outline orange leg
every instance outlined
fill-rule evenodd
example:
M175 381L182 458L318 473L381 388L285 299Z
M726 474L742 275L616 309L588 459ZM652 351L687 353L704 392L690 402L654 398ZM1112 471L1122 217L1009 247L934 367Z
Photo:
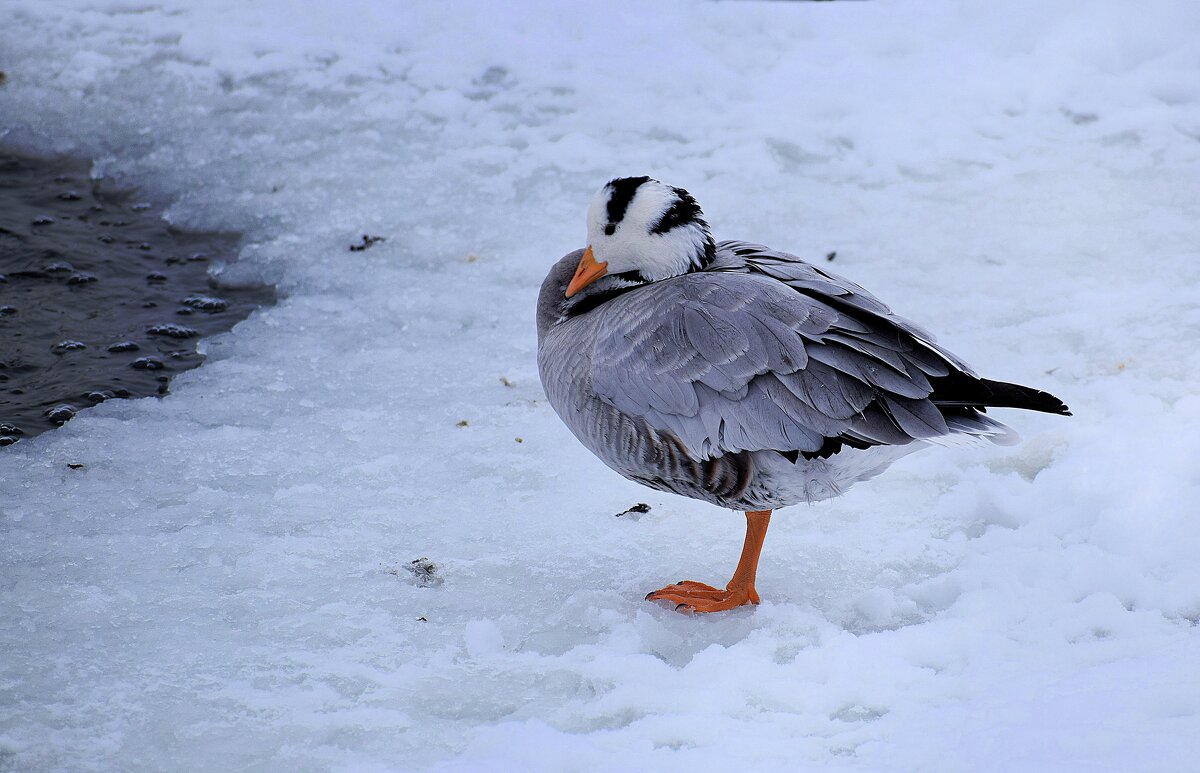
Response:
M740 561L724 591L699 582L683 581L663 588L647 595L646 600L663 600L674 602L677 610L692 612L710 612L721 611L747 604L758 604L760 600L754 586L758 562L770 519L771 510L746 512L747 530Z

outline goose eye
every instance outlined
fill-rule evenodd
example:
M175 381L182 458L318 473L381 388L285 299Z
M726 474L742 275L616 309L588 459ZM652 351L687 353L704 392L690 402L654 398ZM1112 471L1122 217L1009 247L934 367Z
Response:
M604 231L605 235L612 236L615 232L616 226L610 223L605 226Z

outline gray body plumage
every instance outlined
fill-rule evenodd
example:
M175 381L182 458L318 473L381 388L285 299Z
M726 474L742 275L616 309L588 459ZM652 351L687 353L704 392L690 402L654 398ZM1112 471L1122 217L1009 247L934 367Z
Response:
M939 398L935 383L981 383L964 363L940 347L927 332L898 316L860 286L787 254L744 242L721 242L711 263L702 270L629 288L614 284L607 297L585 312L563 294L583 251L572 252L553 266L541 289L537 310L539 375L553 408L581 442L619 474L646 485L734 509L763 510L829 498L878 473L900 457L927 445L986 438L998 443L1014 440L1012 432L953 394Z

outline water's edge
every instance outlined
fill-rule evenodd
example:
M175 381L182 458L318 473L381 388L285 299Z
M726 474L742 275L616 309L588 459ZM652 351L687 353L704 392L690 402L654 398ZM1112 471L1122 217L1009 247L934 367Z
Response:
M237 256L237 234L185 232L171 226L162 218L162 208L130 191L114 191L89 176L90 163L75 159L39 159L0 151L0 446L58 427L82 409L105 400L166 394L171 376L203 363L195 344L200 338L228 330L257 308L274 303L273 287L218 287L207 268L215 260L230 262Z

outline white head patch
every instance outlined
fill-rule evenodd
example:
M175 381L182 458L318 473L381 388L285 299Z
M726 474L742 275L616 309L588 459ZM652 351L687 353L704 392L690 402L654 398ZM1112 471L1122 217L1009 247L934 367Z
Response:
M636 272L646 281L655 281L683 274L706 265L711 258L713 248L707 225L696 202L685 190L671 187L651 178L619 178L605 185L592 200L588 213L588 241L597 262L606 263L608 275Z

